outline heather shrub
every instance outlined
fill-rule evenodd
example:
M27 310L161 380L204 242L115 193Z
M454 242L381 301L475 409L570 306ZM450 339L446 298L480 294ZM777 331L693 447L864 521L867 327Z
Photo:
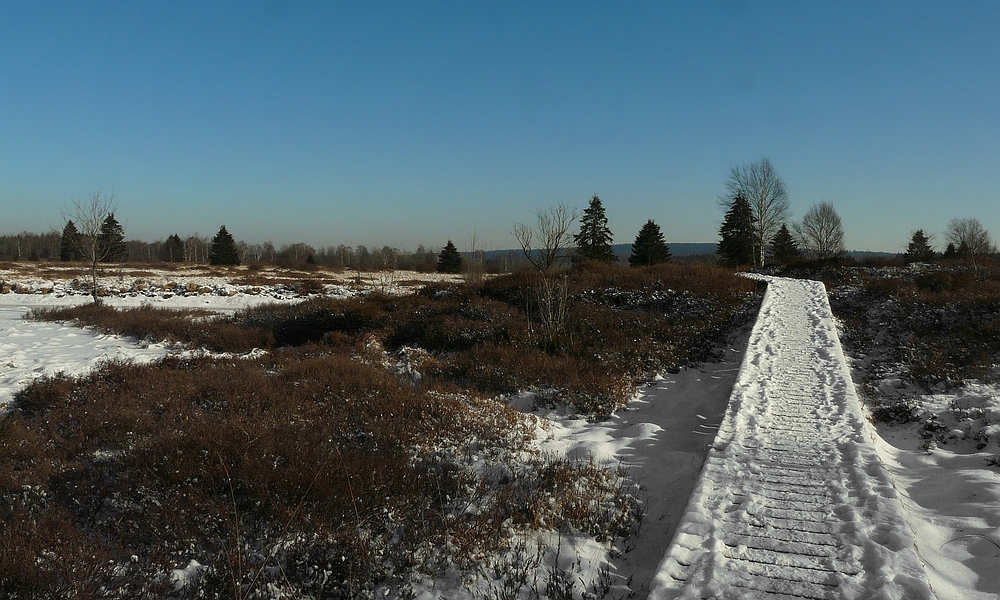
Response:
M883 371L902 369L904 375L928 391L940 385L951 387L973 378L989 379L996 376L995 367L1000 361L1000 279L997 272L981 269L978 280L970 269L955 265L925 265L918 268L859 268L842 275L834 282L828 282L831 304L843 327L842 339L850 351L867 356L873 360L877 368L868 376L878 378Z
M256 360L168 359L154 365L108 364L81 378L56 377L35 381L17 395L15 411L0 425L0 521L4 529L0 558L0 589L24 591L24 597L87 597L100 587L113 596L164 594L163 574L196 560L205 567L183 596L243 597L278 586L295 596L319 593L348 598L436 559L420 549L463 547L482 554L503 547L513 528L533 526L587 532L608 539L627 534L638 513L638 503L621 474L543 457L522 458L532 428L526 418L498 403L462 394L454 385L411 386L380 366L325 352L323 346L303 346ZM468 462L469 448L489 448L485 471ZM477 560L474 554L451 557L457 562Z
M736 326L753 319L763 285L713 266L664 264L633 269L588 262L546 279L532 271L487 279L481 286L431 285L410 296L371 295L345 300L314 296L300 303L267 305L240 311L228 317L207 318L203 313L159 310L151 308L117 311L106 306L53 311L35 311L35 318L64 319L146 339L164 339L226 352L246 352L256 348L279 348L321 343L345 353L372 345L393 353L411 346L438 355L434 370L426 374L440 381L454 379L487 394L508 394L524 390L543 391L555 401L564 402L587 414L607 415L629 399L634 384L687 364L716 359L727 334Z
M632 534L641 509L627 474L587 462L575 463L526 451L536 429L529 418L487 398L533 390L540 403L565 404L584 414L605 417L630 399L639 380L699 360L711 359L720 339L753 315L760 298L758 283L707 265L669 265L632 269L586 263L557 275L561 321L543 335L538 274L521 273L491 278L478 287L435 285L409 296L370 295L341 301L313 295L299 303L263 306L225 316L150 308L116 310L104 305L32 312L34 318L69 321L150 341L164 341L238 354L260 347L270 351L258 359L169 358L153 365L107 364L83 377L45 377L22 389L0 430L0 589L20 597L248 597L265 595L347 597L369 594L379 582L402 581L411 570L451 563L473 570L485 556L504 548L516 533L538 528L586 533L606 542ZM167 574L195 560L202 565L188 585L175 591ZM300 294L318 290L318 284L298 276ZM247 271L246 280L262 281L262 274Z

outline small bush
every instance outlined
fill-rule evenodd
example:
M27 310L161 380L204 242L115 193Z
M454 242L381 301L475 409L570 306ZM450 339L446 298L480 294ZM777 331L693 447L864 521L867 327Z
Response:
M958 385L969 379L993 377L993 367L1000 359L1000 287L995 280L975 280L964 267L923 267L919 269L885 269L856 272L847 284L831 285L831 305L845 328L843 339L851 351L867 356L880 364L900 364L905 366L907 376L927 390L942 384L946 386Z
M155 365L109 364L80 379L60 377L36 381L16 396L16 411L0 429L0 521L5 531L0 562L0 585L5 590L25 590L26 597L73 596L92 588L153 595L163 584L161 575L194 559L207 567L186 594L244 596L280 583L293 595L313 593L328 581L344 587L334 595L353 596L405 571L422 547L447 548L449 538L468 550L488 553L502 546L514 525L588 532L605 540L629 533L639 505L619 476L592 465L523 458L531 426L518 414L501 405L438 387L413 388L378 366L365 365L346 355L324 355L320 346L279 353L257 361L169 359ZM469 462L470 448L488 448L486 471ZM62 580L69 589L44 584ZM475 559L470 555L452 557L457 562ZM455 510L475 505L476 511Z
M903 424L915 421L920 418L920 406L917 401L910 399L905 399L892 402L881 402L872 407L871 412L873 421L893 424Z

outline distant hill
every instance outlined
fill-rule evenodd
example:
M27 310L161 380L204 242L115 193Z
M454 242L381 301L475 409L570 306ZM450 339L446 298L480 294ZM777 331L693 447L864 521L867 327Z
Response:
M668 243L670 251L673 256L715 254L717 245L714 243ZM485 258L490 259L510 254L521 255L520 249L509 249L507 250L494 250L484 252ZM616 255L627 257L631 254L631 244L616 244L611 246L613 251Z
M900 256L901 253L878 252L874 251L847 251L846 255L852 258L861 260L869 258L891 258Z
M717 247L717 243L668 243L671 254L676 257L703 255L715 255ZM857 259L876 258L889 258L899 256L899 253L860 251L846 251L847 256ZM497 258L504 255L521 256L520 249L486 251L485 258L490 259ZM631 255L631 244L616 244L612 246L613 252L625 260Z
M717 246L715 243L667 243L672 256L715 254ZM611 247L616 254L627 256L631 255L631 244L616 244Z

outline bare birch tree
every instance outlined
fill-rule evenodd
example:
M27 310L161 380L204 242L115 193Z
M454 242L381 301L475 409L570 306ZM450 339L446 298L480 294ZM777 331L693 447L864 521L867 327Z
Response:
M946 239L956 247L962 258L969 262L978 275L978 267L983 258L997 251L992 241L990 234L977 219L973 218L960 219L956 218L950 221L945 234Z
M474 225L470 238L470 248L468 260L465 263L465 272L464 279L467 285L473 287L477 287L482 285L484 278L485 254L480 245L478 228Z
M754 219L754 263L758 266L764 266L766 246L790 215L790 209L787 191L784 182L777 174L769 160L765 158L757 162L734 166L726 183L727 197L719 200L728 208L731 204L733 199L742 194L749 202Z
M577 211L560 202L559 205L535 212L537 222L534 227L523 223L515 223L512 232L518 241L527 260L539 271L543 273L547 272L565 258L564 252L570 244L571 236L568 231L578 216Z
M71 200L61 213L66 221L73 220L79 234L75 239L76 249L87 264L91 277L91 291L94 302L99 304L98 269L100 262L107 260L116 249L113 245L101 244L99 238L102 224L117 209L114 190L105 195L100 187L85 200Z
M833 258L845 252L844 233L841 219L831 203L824 201L811 207L805 214L801 223L794 224L793 228L800 245L809 256L823 260Z

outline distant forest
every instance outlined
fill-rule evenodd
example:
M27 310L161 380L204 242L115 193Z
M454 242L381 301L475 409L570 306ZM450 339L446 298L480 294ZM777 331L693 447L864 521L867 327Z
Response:
M329 246L317 248L304 243L289 244L276 247L271 243L251 244L239 240L237 244L242 264L263 264L290 267L306 267L313 264L331 268L347 268L370 271L396 269L430 272L437 267L439 247L426 247L421 245L412 251L386 246ZM167 240L150 242L135 240L127 241L123 261L136 263L175 262L208 263L213 238L196 234L183 238L172 236ZM43 234L24 232L18 234L0 236L0 261L60 261L61 235L58 231ZM477 251L487 272L507 272L531 267L520 250ZM714 257L716 245L712 243L670 244L670 250L677 261L711 261ZM612 247L622 264L626 263L631 250L631 244L617 244Z

